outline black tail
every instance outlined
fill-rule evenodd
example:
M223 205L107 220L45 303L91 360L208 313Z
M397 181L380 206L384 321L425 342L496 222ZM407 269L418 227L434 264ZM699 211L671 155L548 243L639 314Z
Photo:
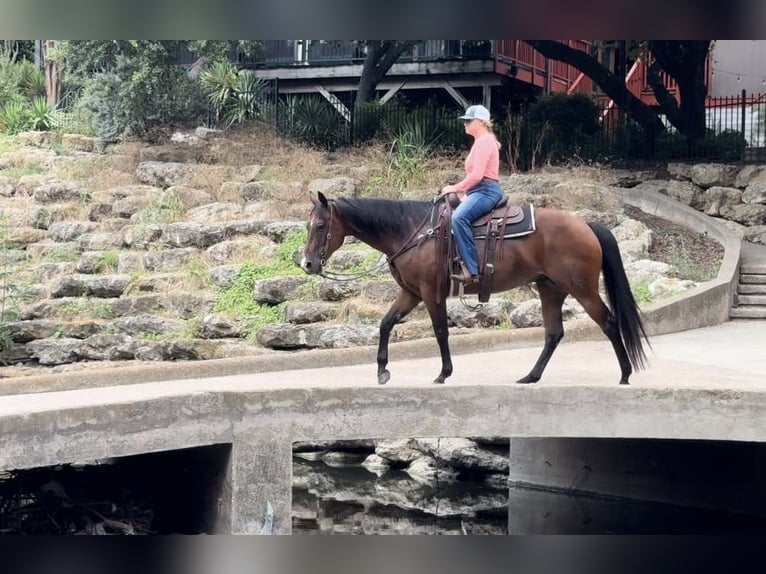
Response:
M603 255L602 266L605 284L610 306L631 365L637 370L645 367L646 357L642 344L641 335L647 343L651 347L642 322L639 309L631 290L624 268L617 242L613 234L603 225L596 223L589 223L601 246Z

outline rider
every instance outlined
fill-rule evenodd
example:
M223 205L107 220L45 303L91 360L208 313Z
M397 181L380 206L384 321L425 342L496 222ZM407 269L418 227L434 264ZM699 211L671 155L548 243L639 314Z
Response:
M498 181L500 144L492 131L489 109L481 105L474 105L467 108L464 115L459 117L464 123L465 132L475 139L465 162L466 177L456 184L444 186L440 195L457 193L461 202L452 215L453 234L462 260L462 274L452 275L452 279L468 284L478 283L478 258L472 232L472 222L490 211L502 197L502 191Z

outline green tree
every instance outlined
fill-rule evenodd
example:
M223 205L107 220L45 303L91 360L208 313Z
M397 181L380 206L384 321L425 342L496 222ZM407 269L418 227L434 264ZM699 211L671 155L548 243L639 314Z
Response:
M640 41L645 48L644 54L650 56L648 80L655 93L658 105L649 107L627 89L623 75L617 75L591 55L555 40L527 40L526 42L546 57L572 65L594 81L619 107L635 121L653 138L666 130L660 118L663 114L679 132L686 136L691 145L705 137L705 117L704 102L707 91L705 83L705 64L711 40ZM665 72L677 82L680 95L680 103L666 90L660 76L660 72Z

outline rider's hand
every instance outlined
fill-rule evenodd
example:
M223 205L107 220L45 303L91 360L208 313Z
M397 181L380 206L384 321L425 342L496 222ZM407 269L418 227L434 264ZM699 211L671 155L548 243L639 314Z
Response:
M447 185L442 188L440 196L441 195L443 195L451 193L458 193L458 191L454 185Z

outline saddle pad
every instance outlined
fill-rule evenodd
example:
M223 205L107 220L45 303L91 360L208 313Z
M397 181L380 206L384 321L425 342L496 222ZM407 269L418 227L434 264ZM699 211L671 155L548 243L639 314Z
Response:
M534 213L534 206L530 204L526 204L516 209L520 209L523 218L519 219L518 216L510 218L507 223L504 231L503 238L511 238L523 236L533 233L536 228ZM476 224L472 227L474 239L486 239L487 225L489 219L501 219L496 216L491 218L484 218L484 225L475 226ZM492 216L496 215L493 211ZM510 210L514 208L507 208Z

